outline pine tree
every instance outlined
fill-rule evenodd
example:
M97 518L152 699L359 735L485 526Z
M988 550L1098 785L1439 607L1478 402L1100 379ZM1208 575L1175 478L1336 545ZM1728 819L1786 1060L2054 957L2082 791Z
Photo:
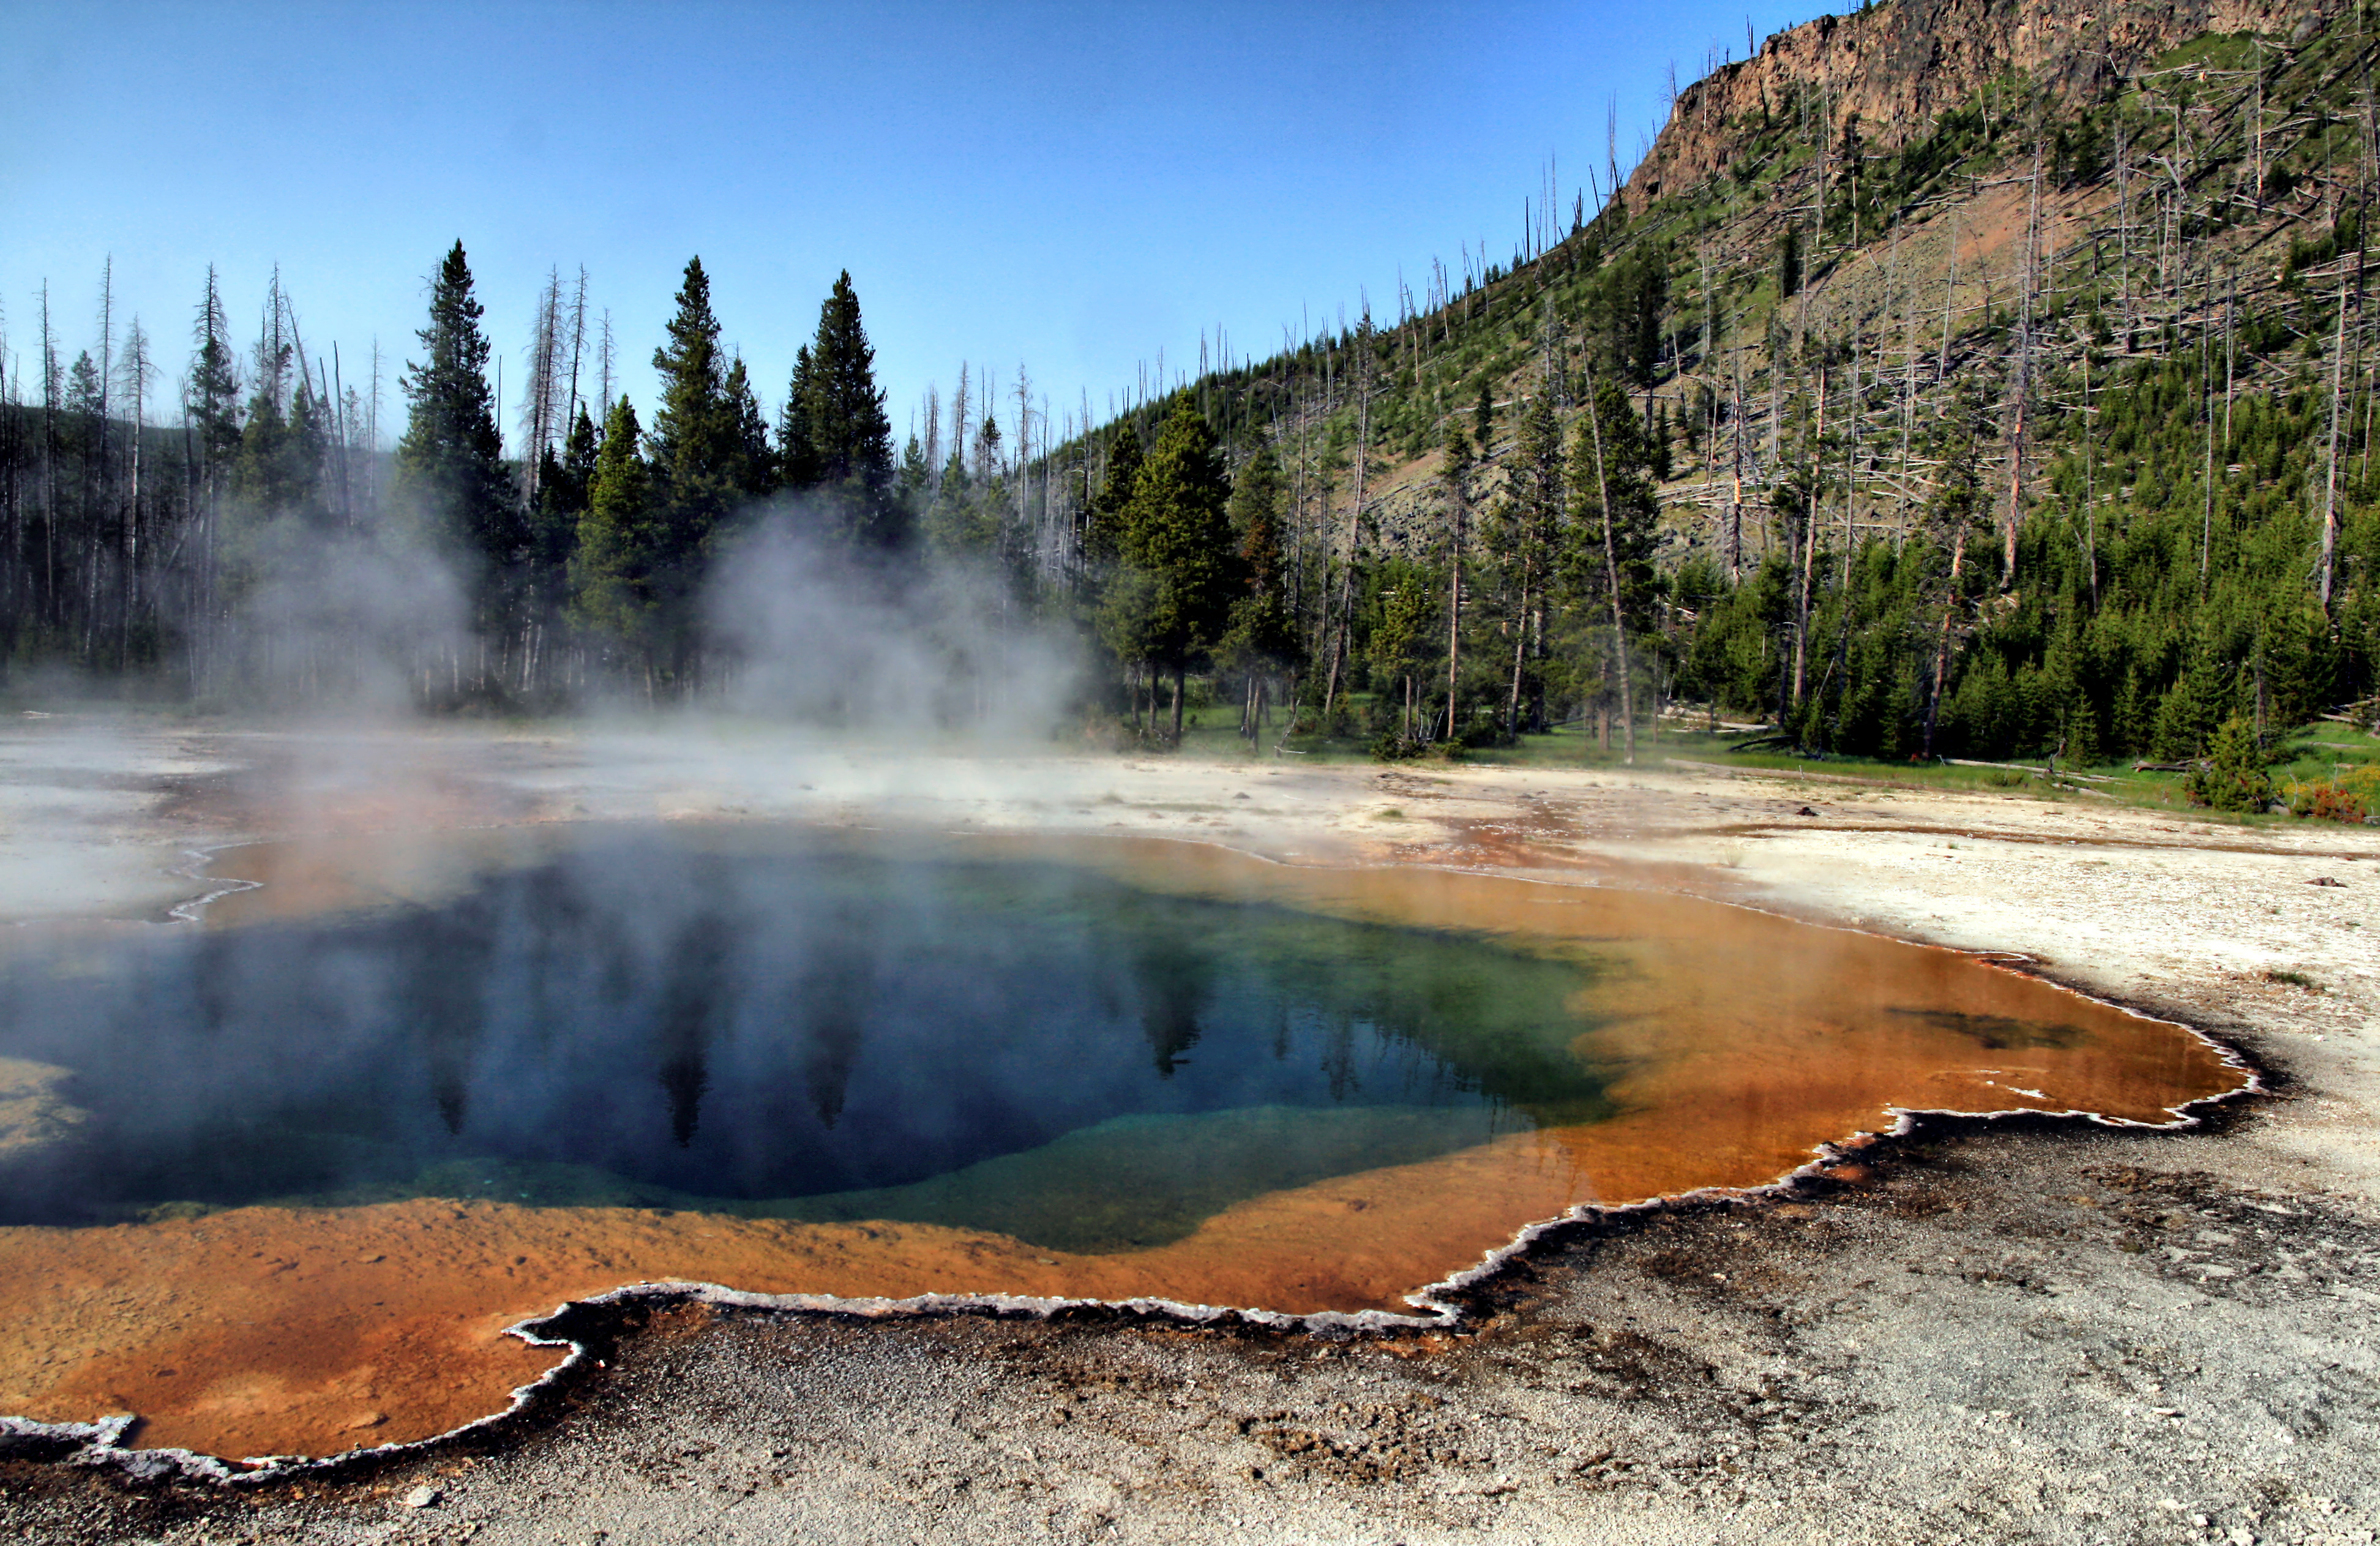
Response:
M657 689L657 673L662 663L669 536L657 506L650 468L639 451L643 436L634 408L624 395L609 410L569 572L574 615L589 633L627 655L641 667L649 694Z
M532 522L529 557L530 592L538 621L548 622L559 614L568 598L570 567L577 548L581 526L588 513L599 458L599 439L586 405L582 403L557 456L548 447L539 481L539 502Z
M1181 739L1185 673L1222 637L1237 579L1237 566L1227 506L1231 488L1212 429L1186 395L1169 417L1137 477L1124 514L1119 549L1123 567L1137 578L1146 613L1140 631L1150 664L1171 670L1173 677L1172 740Z
M213 267L210 265L195 332L197 345L185 399L196 437L198 456L209 474L226 473L240 437L237 371Z
M895 496L902 504L905 513L904 518L914 529L919 519L929 496L932 473L917 434L912 432L905 443L896 481Z
M429 325L416 335L429 356L425 362L408 363L401 383L410 407L408 425L395 453L396 484L447 539L480 566L477 587L480 627L492 630L502 618L506 584L527 547L527 521L500 463L501 444L485 371L491 348L479 325L483 310L477 300L464 247L458 240L443 261L432 284Z
M744 427L728 386L728 362L722 358L719 323L711 309L709 280L698 255L686 266L674 316L667 325L668 344L655 351L652 363L661 379L661 401L650 436L651 474L664 539L662 558L680 596L690 599L722 526L744 498L750 475L744 470Z
M821 308L816 336L797 362L789 420L799 404L800 435L793 443L806 454L809 485L820 490L838 534L864 547L892 549L905 546L911 537L903 503L892 495L893 456L890 420L873 373L874 351L867 337L856 292L847 271L841 274Z
M810 436L809 406L814 395L814 371L809 345L799 347L778 424L776 451L779 481L783 487L798 491L809 490L820 481L819 456Z
M1116 426L1109 434L1106 472L1101 487L1090 504L1085 548L1094 565L1114 564L1121 553L1126 511L1144 461L1143 448L1136 430L1129 420Z
M762 498L779 486L776 459L770 447L768 428L745 365L739 355L732 361L722 388L730 421L730 460L727 478L745 500Z
M1281 528L1285 485L1278 456L1268 444L1248 458L1232 484L1226 513L1235 538L1241 585L1230 603L1227 627L1216 652L1219 661L1248 676L1241 733L1255 736L1261 713L1262 674L1295 664L1298 650L1297 631L1288 605Z

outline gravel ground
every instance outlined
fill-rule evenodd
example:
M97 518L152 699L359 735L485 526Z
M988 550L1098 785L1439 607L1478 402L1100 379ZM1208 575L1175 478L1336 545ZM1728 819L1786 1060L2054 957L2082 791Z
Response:
M2167 817L1982 798L1861 796L1767 781L1476 772L1426 785L1318 769L1295 773L1070 761L949 786L917 774L902 797L990 825L1056 824L1079 802L1100 826L1233 825L1211 834L1260 849L1416 858L1492 840L1500 864L1590 865L1634 853L1681 861L1670 882L1912 937L2031 950L2064 980L2202 1024L2257 1058L2275 1087L2183 1136L2058 1126L1936 1127L1888 1144L1787 1204L1703 1206L1612 1221L1541 1249L1490 1288L1464 1336L1342 1342L1104 1320L861 1322L674 1309L606 1330L605 1362L509 1431L357 1475L235 1491L123 1481L69 1466L0 1459L0 1540L212 1541L1356 1540L1819 1541L2373 1541L2380 1516L2380 1201L2374 1201L2375 989L2368 956L2380 846L2363 832L2239 833ZM708 770L698 799L669 771L589 775L565 755L513 746L469 776L577 815L705 809L759 809L787 779ZM263 824L187 801L164 816L109 814L107 854ZM238 763L238 749L186 738L145 764ZM28 755L16 783L73 786L84 774ZM2322 993L2265 977L2277 961L2319 979ZM1383 834L1384 801L1412 818Z

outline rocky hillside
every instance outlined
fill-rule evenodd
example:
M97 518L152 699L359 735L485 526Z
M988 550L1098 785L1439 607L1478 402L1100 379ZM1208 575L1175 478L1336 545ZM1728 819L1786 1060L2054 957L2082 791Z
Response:
M1790 726L1803 745L2005 752L2067 746L2194 755L2228 714L2261 726L2317 710L2365 714L2380 660L2380 493L2371 467L2380 343L2366 310L2366 209L2380 179L2372 25L2338 0L2114 0L2098 7L1888 0L1792 30L1679 93L1670 122L1609 208L1568 231L1534 232L1499 262L1269 359L1202 375L1190 389L1241 460L1269 445L1284 468L1290 602L1314 660L1380 653L1357 596L1382 597L1375 621L1399 640L1493 627L1508 727L1556 711L1604 714L1618 674L1651 673L1634 700L1684 692ZM1577 442L1593 383L1619 384L1654 447L1654 580L1628 603L1649 639L1628 651L1597 644L1596 563L1563 556L1595 524L1542 447ZM1446 447L1474 455L1460 627L1410 616L1416 585L1451 607L1455 520ZM1098 486L1107 440L1070 447L1075 488ZM1517 477L1518 429L1536 415L1534 470Z
M1877 152L1895 151L1931 131L1941 116L2015 73L2043 93L2044 105L2056 114L2098 98L2170 50L2207 34L2256 34L2286 46L2304 43L2347 8L2343 0L2111 0L2097 5L1974 0L1895 0L1842 17L1827 16L1768 38L1755 57L1729 64L1679 92L1670 119L1624 186L1627 206L1642 212L1664 194L1725 173L1743 148L1745 125L1762 122L1815 94L1819 110L1839 135Z

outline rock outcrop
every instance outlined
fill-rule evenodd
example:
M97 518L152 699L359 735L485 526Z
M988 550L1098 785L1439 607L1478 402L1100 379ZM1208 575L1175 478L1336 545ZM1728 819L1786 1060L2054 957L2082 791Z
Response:
M2204 32L2256 32L2284 43L2310 33L2345 5L2343 0L1890 0L1851 15L1824 17L1770 37L1755 58L1728 65L1679 92L1670 118L1625 186L1626 207L1639 212L1664 191L1687 188L1725 170L1743 141L1742 125L1768 112L1793 111L1796 94L1815 88L1838 133L1856 120L1860 140L1869 150L1892 150L1926 132L1937 118L2010 69L2022 72L2065 100L2096 92L2158 55Z

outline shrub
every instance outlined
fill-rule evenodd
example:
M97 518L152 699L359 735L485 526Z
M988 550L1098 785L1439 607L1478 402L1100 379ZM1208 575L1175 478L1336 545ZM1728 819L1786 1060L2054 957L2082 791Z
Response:
M2265 755L2247 722L2236 716L2224 722L2213 735L2205 758L2185 777L2184 792L2193 803L2228 811L2263 811L2273 802L2275 785L2265 769Z
M2279 792L2293 814L2302 817L2357 824L2371 822L2374 809L2380 807L2380 766L2357 769L2332 780L2291 781Z

